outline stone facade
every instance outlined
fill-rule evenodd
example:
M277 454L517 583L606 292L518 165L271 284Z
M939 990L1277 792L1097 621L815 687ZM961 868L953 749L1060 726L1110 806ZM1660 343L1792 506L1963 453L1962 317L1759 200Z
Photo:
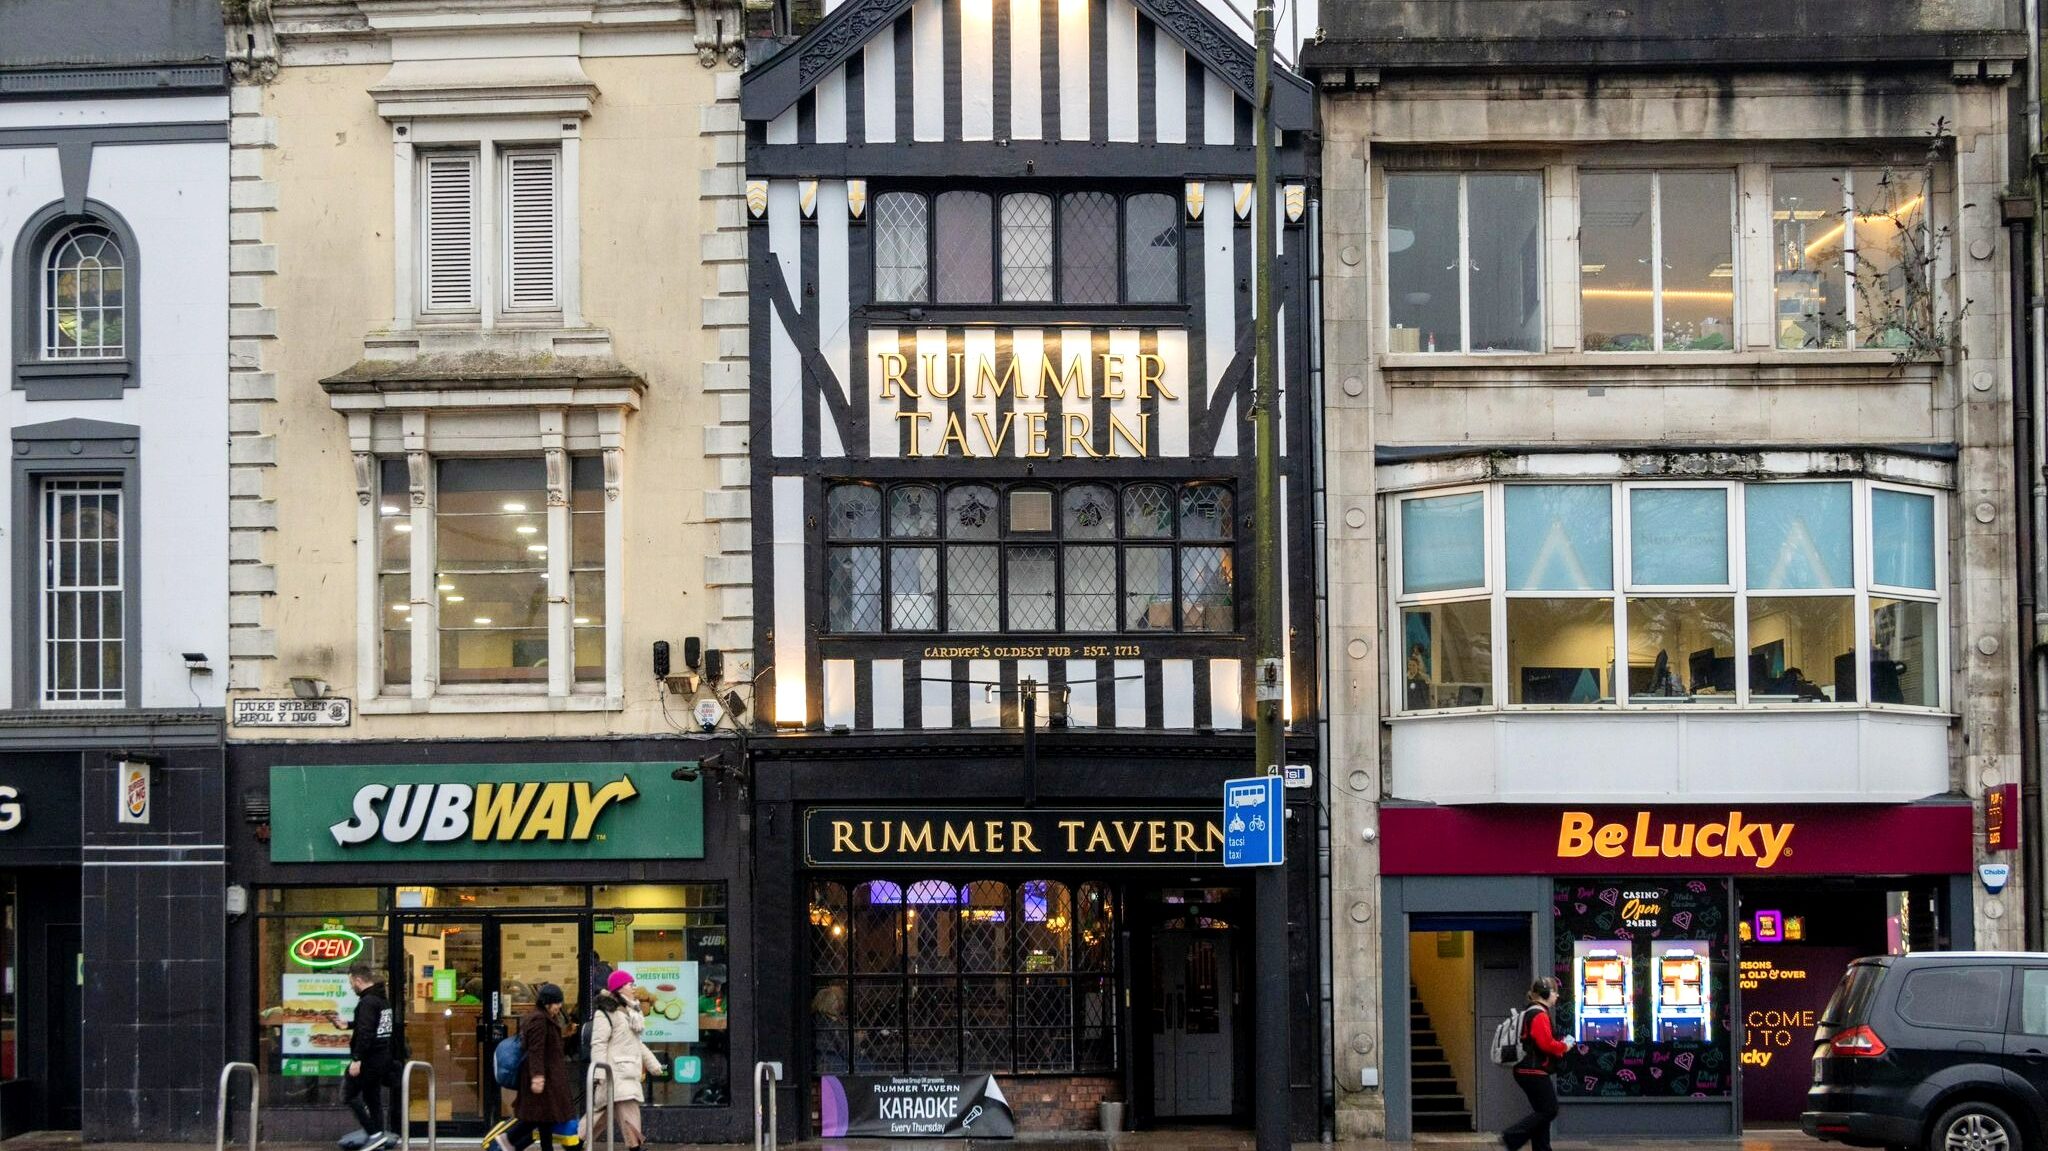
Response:
M1947 709L1911 722L1930 748L1915 795L1978 802L1988 786L2019 781L2018 654L2012 399L2008 256L1998 194L2024 173L2024 158L2008 155L2008 78L2024 45L1999 4L1946 6L1923 27L1871 36L1856 14L1825 30L1782 28L1782 5L1742 5L1761 33L1737 42L1690 27L1690 15L1611 12L1587 25L1539 30L1540 5L1365 3L1325 13L1329 36L1305 54L1324 91L1323 211L1330 745L1336 1105L1340 1136L1380 1134L1395 1103L1372 1084L1407 1035L1407 1007L1383 993L1382 881L1375 829L1382 799L1434 799L1452 761L1411 755L1439 718L1389 722L1402 708L1400 658L1390 658L1390 488L1546 476L1566 479L1844 477L1923 467L1946 495ZM1767 172L1780 166L1928 167L1932 249L1928 261L1938 339L1920 351L1783 349L1770 275L1775 253ZM1735 173L1735 329L1714 353L1589 352L1580 285L1579 180L1587 170L1708 167ZM1432 354L1389 331L1388 171L1534 172L1543 189L1542 342L1520 353ZM2018 947L2025 893L1975 900L1953 946ZM1565 756L1533 786L1565 795L1593 787L1606 803L1670 802L1662 783L1588 784L1584 756ZM1618 713L1546 719L1580 745L1628 719ZM1704 802L1797 800L1781 783L1705 798ZM1808 715L1758 715L1764 738L1786 738ZM1872 802L1853 782L1830 800ZM1865 71L1840 60L1896 54ZM1626 68L1591 73L1586 60L1624 61ZM1507 710L1504 725L1534 722ZM1531 729L1505 728L1510 744Z

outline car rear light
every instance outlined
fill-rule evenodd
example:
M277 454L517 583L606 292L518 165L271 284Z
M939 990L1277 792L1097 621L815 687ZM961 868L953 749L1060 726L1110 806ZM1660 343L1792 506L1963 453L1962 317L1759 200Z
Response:
M1886 1046L1876 1033L1868 1025L1861 1025L1839 1033L1829 1042L1829 1050L1833 1055L1854 1058L1874 1058L1885 1054Z

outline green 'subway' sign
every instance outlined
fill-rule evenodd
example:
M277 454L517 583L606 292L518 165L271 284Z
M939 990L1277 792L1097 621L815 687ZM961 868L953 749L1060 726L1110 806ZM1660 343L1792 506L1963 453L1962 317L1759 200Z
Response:
M355 766L280 766L270 769L272 862L396 862L441 860L540 860L703 858L702 784L670 778L677 762Z

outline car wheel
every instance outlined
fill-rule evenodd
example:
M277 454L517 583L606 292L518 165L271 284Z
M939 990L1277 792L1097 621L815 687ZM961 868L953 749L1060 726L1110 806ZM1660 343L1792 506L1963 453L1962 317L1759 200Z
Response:
M2024 1151L2020 1128L2006 1111L1995 1105L1983 1102L1967 1102L1951 1108L1943 1114L1934 1127L1930 1151Z

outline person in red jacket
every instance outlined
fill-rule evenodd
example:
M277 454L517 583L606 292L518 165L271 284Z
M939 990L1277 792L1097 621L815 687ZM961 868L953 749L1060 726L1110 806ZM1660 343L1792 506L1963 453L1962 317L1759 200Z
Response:
M1546 975L1535 980L1528 991L1529 1007L1524 1011L1521 1024L1521 1057L1512 1070L1514 1079L1529 1101L1533 1113L1504 1130L1500 1139L1507 1151L1519 1151L1526 1145L1537 1151L1551 1151L1550 1128L1560 1109L1552 1075L1569 1046L1553 1033L1552 1014L1559 997L1559 981Z

